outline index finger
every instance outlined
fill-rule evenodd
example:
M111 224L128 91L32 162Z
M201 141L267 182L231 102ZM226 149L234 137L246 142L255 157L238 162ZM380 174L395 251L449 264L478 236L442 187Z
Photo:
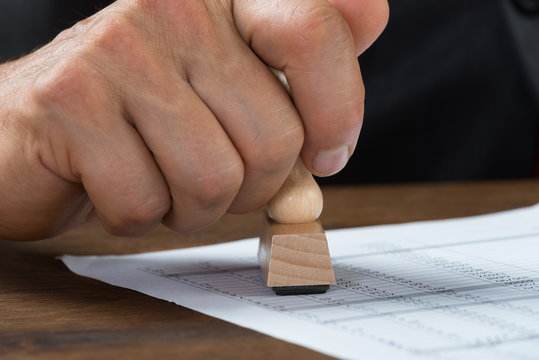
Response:
M284 72L289 82L292 97L304 124L305 130L305 140L301 154L305 166L313 173L320 176L331 175L341 170L354 150L362 123L364 90L356 54L355 43L348 25L337 9L330 2L323 0L295 2L266 2L264 6L250 2L235 11L236 21L240 32L257 55L269 65Z

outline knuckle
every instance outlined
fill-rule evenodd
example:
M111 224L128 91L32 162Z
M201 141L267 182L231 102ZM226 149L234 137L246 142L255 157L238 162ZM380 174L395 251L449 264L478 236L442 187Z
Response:
M116 56L131 56L136 48L138 33L137 29L128 17L122 14L117 13L113 13L89 27L88 31L86 32L84 41L94 48L108 53L112 53Z
M161 0L136 0L134 1L140 8L147 9L154 9L158 7L163 1Z
M232 160L234 161L225 162L216 167L208 168L192 177L189 185L188 192L199 208L204 209L212 210L216 208L226 208L238 192L243 180L243 166L240 160Z
M145 54L137 40L137 30L127 17L120 14L113 13L93 20L80 26L84 27L76 44L62 58L40 74L34 82L32 92L37 103L52 110L90 113L114 102L116 98L113 94L116 88L113 84L117 81L119 73L136 73L137 67L143 67L148 64L143 62Z
M304 130L300 123L296 123L284 131L280 130L276 135L270 136L260 136L255 139L255 144L246 156L246 162L250 168L257 169L263 169L269 173L287 166L296 159L303 144L304 138Z
M80 55L74 54L69 57L59 62L48 71L37 78L32 87L32 92L35 102L43 107L55 112L77 111L77 112L90 110L96 106L96 99L102 92L102 81L98 80L96 73L92 66Z
M140 9L142 9L147 12L155 13L161 16L167 16L172 14L170 13L176 9L179 10L188 7L191 5L195 5L200 2L195 2L188 0L133 0L134 4Z
M101 16L86 24L84 33L80 37L81 48L84 50L88 58L98 64L103 64L103 71L109 70L120 71L133 71L138 66L148 66L148 64L140 61L155 57L155 44L161 43L149 40L150 37L162 36L157 27L153 27L148 23L136 16L133 11L121 10L110 8L103 12ZM104 68L106 67L113 67L112 69Z
M143 235L157 225L170 208L170 200L168 196L153 195L145 199L140 199L127 204L123 207L121 212L107 219L106 224L107 229L112 235L123 236L138 236Z
M210 2L183 0L136 0L137 4L152 21L158 24L161 34L168 41L161 41L161 46L165 46L163 50L175 57L181 58L185 66L208 62L211 58L221 60L225 57L230 57L230 41L223 40L225 33L229 32L233 25L222 23L229 17L225 16L225 1L216 1ZM182 42L182 47L175 46L176 42Z
M302 2L302 6L307 6L307 9L296 8L292 16L292 24L295 24L295 31L299 46L304 46L310 49L314 46L324 46L349 33L348 25L338 10L328 2L321 3L316 1L312 2Z

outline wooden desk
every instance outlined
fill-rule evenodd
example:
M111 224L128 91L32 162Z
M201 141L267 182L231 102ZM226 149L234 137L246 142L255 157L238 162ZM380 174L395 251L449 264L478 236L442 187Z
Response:
M255 213L239 217L227 216L218 223L199 233L179 236L161 227L145 238L135 239L115 238L103 232L98 224L87 225L54 239L30 243L0 242L0 358L49 358L54 359L105 358L120 357L124 359L153 358L157 359L170 358L269 359L315 359L327 357L314 352L198 313L179 306L128 290L116 287L72 274L55 256L66 253L75 254L121 254L195 246L257 236L261 213ZM324 212L321 219L327 229L474 215L530 205L539 202L539 180L483 183L400 185L329 188L323 189L325 200Z

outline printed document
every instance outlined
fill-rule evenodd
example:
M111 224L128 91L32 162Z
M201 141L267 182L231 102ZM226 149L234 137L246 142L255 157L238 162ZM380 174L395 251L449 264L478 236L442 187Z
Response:
M278 296L265 285L256 257L259 239L250 239L210 246L123 256L66 256L60 257L73 272L162 299L338 358L361 359L539 359L539 204L532 207L468 218L338 230L326 232L338 284L331 286L326 295Z

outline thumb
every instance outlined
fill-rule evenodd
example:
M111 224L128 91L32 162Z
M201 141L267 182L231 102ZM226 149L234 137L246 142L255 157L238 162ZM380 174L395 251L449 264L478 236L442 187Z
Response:
M358 55L364 52L380 35L387 24L389 17L389 6L387 0L329 0L340 12L348 24L354 38L356 49Z

